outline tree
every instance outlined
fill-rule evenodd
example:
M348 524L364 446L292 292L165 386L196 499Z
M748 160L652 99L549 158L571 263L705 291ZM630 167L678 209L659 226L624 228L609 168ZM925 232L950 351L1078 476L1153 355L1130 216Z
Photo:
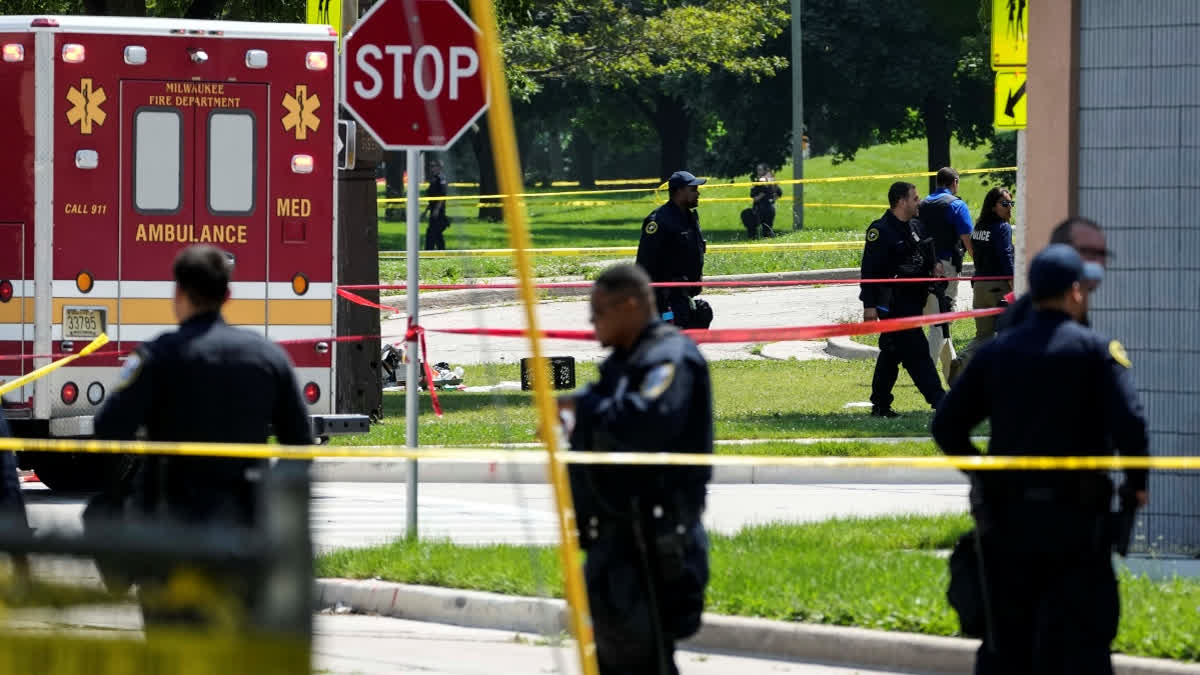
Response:
M642 114L660 136L660 173L663 178L687 163L689 141L694 137L701 112L694 95L702 81L715 72L728 72L756 80L781 70L788 61L783 57L755 52L764 41L780 34L786 24L786 0L711 0L702 4L690 4L677 0L511 0L500 4L505 53L513 96L527 99L547 82L556 80L584 84L620 98Z
M737 176L751 173L755 165L761 162L777 169L790 160L792 149L792 112L790 104L791 76L790 65L773 76L756 81L748 77L723 71L714 73L702 91L705 97L705 105L714 118L706 142L704 166L709 172L723 176ZM790 52L790 34L786 31L763 44L760 50L765 54L786 57Z
M804 34L805 100L816 103L808 112L809 128L831 145L837 159L852 159L858 149L880 142L896 142L924 136L927 141L927 166L931 171L950 164L950 138L955 132L964 144L975 146L990 138L991 93L987 60L987 40L982 31L979 5L955 0L924 0L902 4L865 0L805 0Z

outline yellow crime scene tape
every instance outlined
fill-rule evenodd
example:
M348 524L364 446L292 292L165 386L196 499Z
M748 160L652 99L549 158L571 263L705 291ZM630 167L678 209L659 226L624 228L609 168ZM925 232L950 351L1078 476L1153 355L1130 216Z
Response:
M435 201L490 200L501 200L515 198L523 199L586 195L612 194L643 193L656 190L661 188L626 188L622 189L592 190L558 191L535 193L514 193L483 195L457 195L426 197L421 197L420 201ZM406 202L407 197L396 197L394 198L380 198L376 200L377 204L398 204Z
M125 442L84 440L0 438L0 450L191 456L261 459L373 458L500 463L547 463L558 502L560 538L572 632L576 637L583 673L597 674L594 640L575 531L574 513L566 477L566 464L666 465L679 466L781 466L827 468L899 467L950 468L968 471L999 470L1096 470L1145 469L1200 470L1200 457L1050 457L979 456L975 457L810 457L754 456L666 453L556 452L554 439L546 445L546 452L446 448L418 449L390 446L344 447L217 443ZM88 673L103 675L148 672L187 675L203 673L252 672L265 674L301 672L311 667L311 644L305 640L246 634L180 634L174 638L146 640L35 635L0 631L0 672ZM43 376L103 346L108 338L102 334L80 352L46 365L18 381L17 387ZM542 425L553 423L548 381L539 384ZM532 306L532 281L528 259L524 260L526 307ZM548 380L547 368L535 366L535 373ZM537 337L533 338L535 358L539 357ZM531 330L536 331L536 317L532 317ZM473 0L474 5L488 0Z
M560 539L559 556L563 578L569 628L576 641L576 650L582 675L599 675L597 652L576 527L573 499L565 466L556 462L558 437L552 433L546 441L546 452L551 462L547 472L552 487ZM491 101L489 132L500 190L512 194L521 188L521 173L516 136L516 126L512 113L495 8L492 0L470 0L470 12L482 29L478 39L486 85ZM513 196L504 200L510 246L514 249L514 259L527 326L530 331L534 400L541 427L551 430L557 416L557 409L551 388L549 363L543 355L538 332L537 299L532 256L529 251L532 243L522 203Z
M77 359L92 353L109 342L107 335L102 333L78 353L68 356L37 369L25 375L0 386L0 395L6 394L30 383Z
M157 632L151 640L137 636L123 637L120 631L104 630L94 637L30 631L26 632L8 631L0 632L0 673L25 673L111 675L128 675L132 673L152 673L156 675L224 675L228 673L254 673L264 675L289 675L311 672L310 644L306 641L288 639L266 634L212 635L203 633Z
M708 183L700 187L703 190L734 188L742 188L766 185L809 185L858 181L924 177L936 176L937 171L921 171L884 174L877 174L812 178L788 179L765 182L752 182ZM566 196L656 192L666 188L666 183L660 183L654 188L634 188L590 190L508 193L485 195L461 195L421 197L422 201L458 201L471 199L478 200L499 200L508 198L539 199ZM1016 167L997 167L959 170L959 175L965 175L993 172L1016 171ZM406 197L376 199L378 204L405 203Z
M659 452L568 452L556 454L554 462L565 465L576 464L741 467L781 466L790 467L844 469L867 468L903 468L954 469L968 471L1045 470L1120 470L1125 469L1200 470L1200 456L1021 456L853 457L758 455L723 455ZM301 446L254 444L6 438L0 440L0 451L24 451L263 459L304 460L349 458L434 460L461 463L547 464L549 460L545 451L439 447L422 449L399 446Z
M647 202L646 198L630 200L626 199L614 200L577 200L554 202L540 202L537 206L548 207L597 207L618 205L642 204ZM880 204L855 204L811 202L806 201L803 205L807 208L844 208L867 209L887 209L888 205ZM703 203L747 202L749 197L723 197L719 198L707 197ZM459 207L472 208L480 208L497 206L493 203L479 202L475 204L458 204ZM783 196L776 201L792 201L794 197L788 196Z
M850 240L842 242L785 242L773 244L717 244L706 247L708 254L737 251L758 252L771 252L785 250L818 251L859 250L863 247L863 242ZM608 247L556 248L529 249L528 253L533 256L576 256L599 255L636 255L638 246L613 246ZM495 257L514 255L515 249L502 249L423 250L418 252L419 258ZM406 251L380 251L379 259L394 259L407 257Z

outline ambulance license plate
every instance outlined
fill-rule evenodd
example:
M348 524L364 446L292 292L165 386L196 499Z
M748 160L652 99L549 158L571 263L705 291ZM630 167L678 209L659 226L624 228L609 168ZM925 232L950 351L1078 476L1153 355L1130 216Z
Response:
M96 337L106 330L106 309L93 307L65 307L63 321L63 340L78 339L91 339Z

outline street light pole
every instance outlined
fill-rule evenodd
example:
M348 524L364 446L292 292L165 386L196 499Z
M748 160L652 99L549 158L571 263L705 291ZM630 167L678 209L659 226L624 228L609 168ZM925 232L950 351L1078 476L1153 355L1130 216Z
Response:
M803 121L802 58L801 0L791 0L791 49L792 97L793 177L798 180L804 177L803 164L804 126ZM793 230L803 230L803 184L798 182L793 184Z

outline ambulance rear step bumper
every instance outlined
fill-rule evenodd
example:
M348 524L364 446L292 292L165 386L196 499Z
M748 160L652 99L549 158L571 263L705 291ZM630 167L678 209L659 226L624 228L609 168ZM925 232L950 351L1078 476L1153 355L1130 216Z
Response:
M313 437L317 439L325 439L331 436L339 435L362 434L369 433L369 416L358 414L322 414L310 416L311 427Z
M369 416L358 414L320 414L309 416L311 432L315 439L327 439L332 436L355 434L364 434L369 432ZM49 436L53 438L87 438L93 436L93 416L78 416L76 417L55 418L49 421ZM17 416L10 416L11 420Z

